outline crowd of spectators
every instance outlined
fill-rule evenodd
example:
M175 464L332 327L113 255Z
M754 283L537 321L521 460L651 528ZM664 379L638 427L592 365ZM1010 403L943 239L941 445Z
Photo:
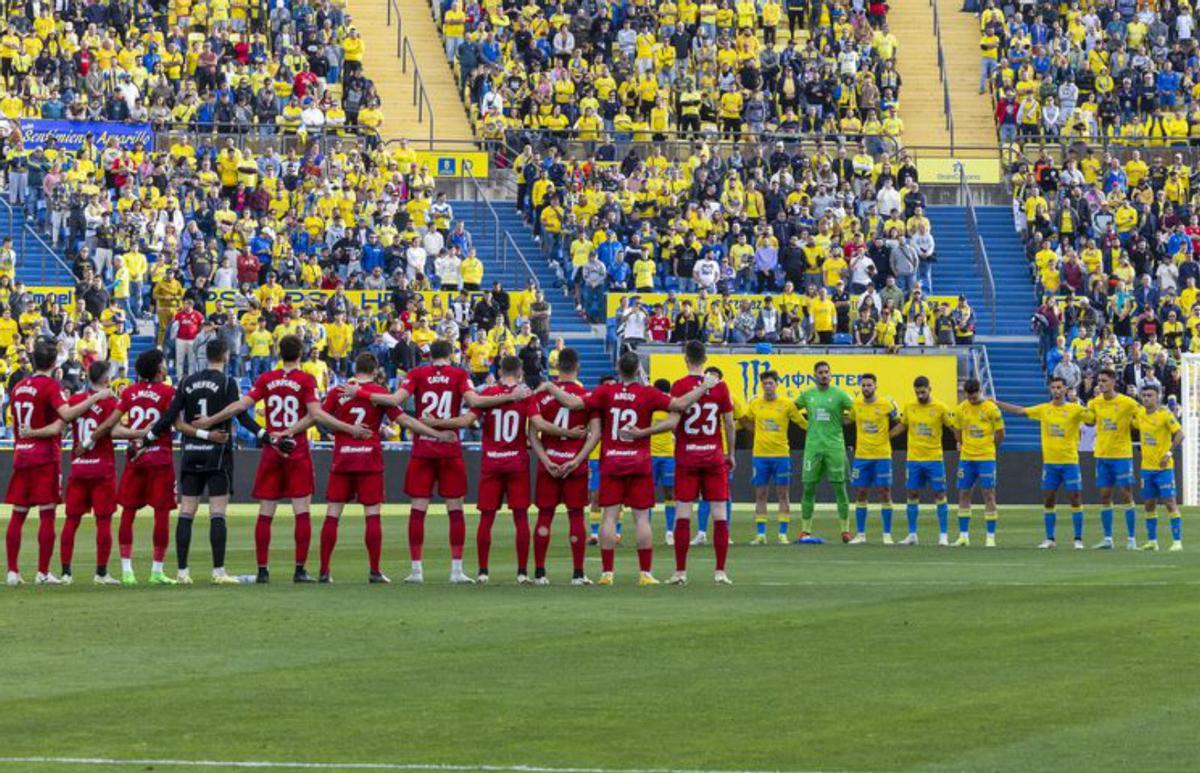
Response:
M530 2L525 4L445 0L438 9L447 55L455 64L481 135L519 148L527 140L562 141L572 137L587 144L719 135L727 139L808 133L864 140L873 154L898 147L904 126L897 113L901 82L895 63L899 43L887 26L887 4L881 0L662 0L633 4Z
M1045 155L1032 164L1022 163L1013 175L1016 191L1014 209L1019 229L1025 236L1027 258L1042 299L1032 324L1039 335L1048 373L1060 375L1085 398L1092 395L1098 370L1107 367L1117 370L1124 388L1132 391L1148 383L1158 383L1170 397L1180 398L1180 355L1185 352L1200 352L1200 225L1193 188L1194 173L1181 155L1154 152L1148 161L1133 150L1125 161L1108 154L1069 151L1061 163Z

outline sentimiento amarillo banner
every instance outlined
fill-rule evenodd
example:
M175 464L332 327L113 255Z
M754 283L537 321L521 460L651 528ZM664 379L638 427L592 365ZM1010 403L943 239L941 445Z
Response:
M934 396L949 405L957 405L957 357L952 355L820 354L781 353L768 355L746 354L709 354L707 365L719 368L734 395L748 402L760 394L759 382L763 373L774 369L780 374L782 391L792 397L815 385L813 370L816 363L823 360L830 364L832 371L832 383L856 396L860 394L859 379L863 373L873 373L877 377L879 395L893 399L901 406L914 398L912 382L922 374L930 379ZM654 353L649 356L651 381L664 377L672 382L688 374L683 355Z
M391 303L392 294L391 290L348 290L344 292L352 305L368 314L381 313L386 305ZM313 289L284 289L283 304L301 308L317 305L324 305L333 294L333 290ZM246 307L246 301L236 289L218 289L213 291L212 299L207 303L206 313L211 314L220 311L243 311ZM527 316L533 299L532 290L509 291L510 306L509 311L510 322L521 316ZM419 293L424 298L424 307L427 311L433 308L435 297L440 297L442 308L448 310L452 301L459 293L453 292L423 291ZM472 306L487 293L477 291L467 293Z
M808 300L804 292L799 292L789 296L778 293L772 294L733 294L725 295L710 293L703 300L698 293L672 293L677 305L681 306L684 301L690 302L692 309L701 314L707 310L707 306L714 303L724 303L738 308L743 300L749 301L751 310L756 313L761 309L766 298L771 297L777 308L789 302L806 309ZM666 305L669 297L668 293L615 293L609 292L606 299L608 318L617 317L625 298L639 298L643 305L649 309L658 304ZM927 295L923 299L929 304L945 304L952 309L957 305L957 296L947 295ZM856 305L860 296L851 295L851 305Z

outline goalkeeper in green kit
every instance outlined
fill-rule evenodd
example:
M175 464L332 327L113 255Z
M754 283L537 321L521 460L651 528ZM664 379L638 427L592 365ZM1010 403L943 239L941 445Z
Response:
M806 412L808 425L804 450L803 473L802 524L798 542L803 543L821 541L811 535L817 486L824 476L834 488L843 543L851 539L849 527L849 502L846 487L846 455L843 424L852 411L853 400L847 392L831 385L831 367L826 361L818 361L814 368L816 386L805 391L795 400L795 405Z

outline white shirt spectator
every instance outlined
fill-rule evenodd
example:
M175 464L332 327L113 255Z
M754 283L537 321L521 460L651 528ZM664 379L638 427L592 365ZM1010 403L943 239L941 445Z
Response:
M418 273L424 273L428 255L424 248L420 246L410 246L406 251L405 257L406 263L406 276L410 282L414 280Z
M629 306L624 313L622 323L622 332L623 338L641 341L645 340L647 327L648 317L644 308L640 304L636 306Z
M1160 291L1165 293L1167 291L1178 292L1178 268L1172 260L1166 260L1160 263L1156 271L1156 275L1157 281Z
M894 211L903 212L902 202L899 192L891 185L891 181L887 180L884 185L878 192L876 196L876 201L877 209L880 215L886 218Z
M462 283L461 272L461 261L453 252L447 251L439 255L435 262L435 271L443 286L448 285L456 287L460 287Z
M504 108L504 100L498 89L491 89L485 94L481 100L481 112L486 114L494 109L498 110L502 112Z
M711 292L715 292L717 282L720 277L720 265L711 258L707 257L696 262L693 272L693 277L701 289Z
M429 255L439 255L445 247L445 240L441 233L431 228L427 231L422 240L422 245L425 251Z
M864 252L857 255L852 261L850 265L850 284L859 286L871 284L872 278L876 271L876 267L873 260Z

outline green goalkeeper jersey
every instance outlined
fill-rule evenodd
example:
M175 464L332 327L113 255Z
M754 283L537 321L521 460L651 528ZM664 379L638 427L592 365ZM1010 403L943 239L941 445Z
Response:
M805 446L806 456L810 450L815 453L844 453L845 449L843 426L843 416L852 410L853 401L849 394L840 388L831 386L825 390L814 387L802 393L795 401L795 405L806 411L808 424Z

